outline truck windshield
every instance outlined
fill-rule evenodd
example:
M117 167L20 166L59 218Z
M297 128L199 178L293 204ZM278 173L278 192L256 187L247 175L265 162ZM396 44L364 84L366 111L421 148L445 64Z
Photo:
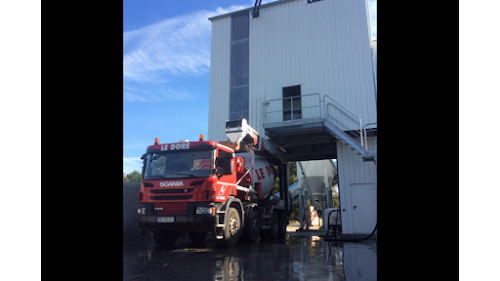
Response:
M198 151L192 152L188 151L184 152L167 153L152 153L148 154L147 159L144 179L147 180L171 178L187 178L208 177L214 174L214 150L208 151Z

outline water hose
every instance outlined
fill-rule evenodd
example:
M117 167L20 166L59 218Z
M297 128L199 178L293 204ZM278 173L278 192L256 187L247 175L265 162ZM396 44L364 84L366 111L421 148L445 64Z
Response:
M327 233L324 239L326 241L345 242L360 242L369 239L375 232L377 228L377 222L376 224L371 234L370 234L366 237L358 239L337 239L333 237L329 237L330 223L330 216L333 211L335 211L336 210L332 210L328 215L327 228ZM335 223L337 224L337 221L338 217L337 215Z

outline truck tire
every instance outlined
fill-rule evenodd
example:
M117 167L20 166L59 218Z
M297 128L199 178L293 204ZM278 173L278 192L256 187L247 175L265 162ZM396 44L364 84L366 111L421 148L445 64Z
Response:
M200 243L204 241L207 235L207 232L189 232L188 235L191 240L192 241L196 243Z
M247 220L243 229L243 235L247 243L255 243L259 240L261 228L261 217L258 208L253 208Z
M280 225L279 220L279 216L277 211L274 211L272 215L271 231L270 235L272 236L270 238L274 240L274 239L278 239L279 233L279 229Z
M241 232L241 221L240 216L237 210L233 207L229 207L226 213L224 232L222 241L223 241L222 245L231 248L235 246L238 242Z
M284 239L286 235L286 227L288 223L287 216L285 212L281 212L280 214L279 225L279 231L278 235L279 239Z
M153 237L156 243L160 245L161 246L170 246L174 244L177 239L179 235L179 232L165 229L154 229L153 232Z

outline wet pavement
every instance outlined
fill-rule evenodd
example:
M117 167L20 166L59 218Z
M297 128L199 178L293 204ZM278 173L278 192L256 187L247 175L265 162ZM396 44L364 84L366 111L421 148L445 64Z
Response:
M282 241L262 240L255 244L239 244L234 248L229 249L218 246L216 241L209 234L204 243L198 244L193 243L186 237L179 237L178 241L170 248L164 248L157 245L151 236L145 238L141 241L123 243L123 280L192 280L196 281L213 280L278 280L309 281L332 280L359 281L377 280L377 246L376 241L365 241L360 243L324 241L322 237L288 235Z

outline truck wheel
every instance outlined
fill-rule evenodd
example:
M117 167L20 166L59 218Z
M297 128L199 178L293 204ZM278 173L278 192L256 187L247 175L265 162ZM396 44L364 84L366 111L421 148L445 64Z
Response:
M154 229L153 233L153 237L156 243L160 245L161 246L170 246L174 244L177 239L179 235L179 232L177 231L168 230L164 229Z
M254 208L249 216L249 220L248 221L245 225L243 230L244 236L247 242L252 243L256 243L258 240L260 235L261 227L261 217L258 209Z
M274 211L272 215L271 233L271 239L277 239L279 234L279 217L278 212Z
M229 207L226 213L224 233L223 241L223 245L230 248L234 247L237 243L240 235L241 229L241 220L238 212L234 207Z
M204 241L207 235L207 232L189 232L188 235L191 240L196 243L200 243Z
M286 234L286 227L288 223L287 218L287 216L285 212L281 212L279 221L279 233L278 237L281 239L285 238Z

